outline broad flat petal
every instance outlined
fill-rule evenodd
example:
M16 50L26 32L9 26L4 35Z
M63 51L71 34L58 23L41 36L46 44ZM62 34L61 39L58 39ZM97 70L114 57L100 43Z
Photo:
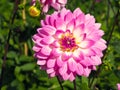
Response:
M41 40L41 43L48 44L48 45L52 43L54 40L55 39L51 36L48 36L44 38Z
M65 61L69 59L71 57L72 53L70 52L64 52L66 53L62 53L61 57L62 55L62 60Z
M95 25L96 29L100 29L101 25L100 23L95 23Z
M77 66L76 72L78 75L82 75L83 73L83 66L82 65L78 63Z
M83 51L84 56L92 56L97 54L93 51L94 50L87 48L89 49L81 49L82 53Z
M62 37L62 34L65 32L61 30L57 30L54 36L54 38L58 39Z
M83 75L87 77L88 77L91 71L92 70L88 68L84 68L84 72Z
M41 60L41 59L44 60L42 59L47 59L48 57L44 55L38 53L34 55L35 57Z
M68 80L70 76L70 75L67 74L69 73L64 73L62 76L63 80Z
M86 40L82 41L79 45L81 48L90 48L93 44L94 46L94 41L92 40Z
M100 65L102 62L100 58L101 57L96 56L92 56L91 58L93 63L93 65Z
M56 59L49 59L47 62L47 67L50 68L54 67L55 65Z
M52 73L50 73L50 77L55 77L56 75L56 73L54 72Z
M72 81L75 79L75 75L74 77L73 73L70 73L70 75L69 80Z
M78 49L74 51L73 54L73 58L77 61L83 60L84 58L83 52L79 49Z
M59 18L58 17L56 21L55 19L55 27L59 30L61 30L65 31L66 29L66 25L63 19Z
M93 65L93 60L92 62L91 58L87 57L85 57L85 59L79 62L81 63L81 64L85 66L89 66Z
M59 10L60 10L60 6L61 8L60 4L56 3L52 3L51 5L54 9Z
M106 44L101 41L97 41L95 44L95 46L99 48L101 50L105 50L107 48Z
M61 67L64 63L60 55L57 59L57 61L56 61L58 66Z
M95 20L94 16L90 15L91 14L87 14L86 13L85 18L86 27L89 27L90 25L90 27L95 24Z
M65 4L67 3L67 0L58 0L58 3Z
M51 57L55 58L60 56L61 54L62 56L62 50L61 52L59 48L53 48L51 52Z
M45 65L46 64L46 60L38 60L37 63L39 65Z
M80 35L84 33L84 28L83 30L84 24L82 24L74 28L73 34L76 39L80 37Z
M52 50L48 47L50 46L46 46L42 47L42 48L40 52L44 55L48 55L46 56L50 55L50 54Z
M41 47L34 45L36 46L33 46L32 50L36 52L39 52L41 49Z
M97 56L102 57L103 56L102 52L99 48L95 47L92 47L92 49L95 53Z
M67 64L65 63L59 70L60 75L62 75L67 72L68 68L67 70Z
M68 62L68 64L69 70L73 72L76 71L77 67L77 65L76 61L72 58L70 58Z
M71 31L69 32L71 32L74 30L75 24L75 20L74 19L70 21L67 25L66 29Z
M32 38L32 39L35 44L37 39L38 41L38 39L41 40L43 38L38 35L40 34L35 34Z
M73 13L72 12L68 12L65 16L64 19L67 23L73 19L72 16L73 18Z
M49 74L54 72L54 68L49 68L51 69L47 69L47 73Z
M42 28L43 30L44 31L40 32L46 35L51 35L55 34L56 30L54 27L47 25Z
M77 26L84 23L85 21L85 16L83 12L82 14L81 14L77 17L75 21L77 22L75 23L76 25Z
M43 11L44 12L46 12L44 13L48 12L49 6L47 3L45 6L44 4Z
M81 8L76 8L73 13L74 15L74 17L76 17L83 13L80 9Z

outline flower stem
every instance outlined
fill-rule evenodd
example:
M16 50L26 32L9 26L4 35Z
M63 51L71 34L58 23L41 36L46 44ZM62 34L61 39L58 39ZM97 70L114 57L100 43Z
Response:
M60 80L58 76L57 75L57 79L61 88L61 90L65 90L64 89Z
M2 86L4 77L5 67L7 55L9 46L9 41L11 36L12 30L13 29L10 29L8 35L7 41L6 42L4 55L3 60L1 72L0 81L0 89ZM13 15L11 19L10 25L13 25L16 14L16 13L18 9L18 5L20 0L16 0L14 5L16 6L14 6Z
M76 80L73 81L74 86L74 90L78 90L76 88Z

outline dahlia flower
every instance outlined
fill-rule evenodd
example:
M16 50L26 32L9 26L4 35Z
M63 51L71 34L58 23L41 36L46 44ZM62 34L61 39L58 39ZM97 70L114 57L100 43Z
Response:
M46 20L41 20L41 27L37 29L37 33L33 36L33 41L35 44L33 47L33 49L35 53L34 55L37 59L37 64L41 66L39 67L43 70L46 70L47 74L51 77L53 77L57 76L62 79L64 80L68 80L73 81L77 75L81 76L85 76L88 77L91 71L92 70L96 70L96 66L101 64L101 57L103 56L102 52L105 48L106 50L106 42L102 37L104 33L100 28L101 25L99 23L95 23L95 18L89 14L86 14L86 15L78 8L72 13L71 11L64 8L59 12L55 12L51 15L47 15L45 19Z
M120 84L118 82L117 86L118 90L120 90Z
M67 2L67 0L39 0L40 3L43 9L43 12L46 12L44 13L48 12L49 7L53 7L54 9L59 10L63 7L64 7ZM32 5L35 5L36 1L37 0L32 0Z

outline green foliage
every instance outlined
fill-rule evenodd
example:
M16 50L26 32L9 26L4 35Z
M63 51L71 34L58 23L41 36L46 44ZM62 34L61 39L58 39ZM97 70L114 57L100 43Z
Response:
M11 35L9 42L9 48L7 54L5 66L3 79L3 83L1 89L2 90L61 90L61 88L58 82L56 77L52 78L48 77L45 71L40 70L38 64L37 66L36 61L33 56L33 52L32 49L33 43L31 39L36 30L40 25L40 19L45 17L44 16L36 17L34 18L30 16L28 12L28 8L30 7L30 1L32 0L26 0L26 2L24 5L23 2L25 0L20 0L20 4L19 4L13 24L11 22L14 10L13 11L15 0L0 0L0 53L0 76L2 72L2 70L3 60L5 55L6 45L6 43L8 36L9 31L12 30ZM80 7L83 12L92 14L96 18L96 22L98 22L102 24L101 29L105 31L105 33L104 37L107 41L114 24L114 31L111 39L102 65L102 69L100 72L99 76L95 78L94 83L93 81L94 87L93 86L92 89L89 88L89 85L92 80L93 75L94 76L95 72L92 72L90 77L86 78L87 77L78 77L76 78L77 90L117 90L116 84L120 82L120 28L119 24L120 18L119 16L115 22L115 19L117 12L120 8L120 1L118 0L101 0L101 2L95 2L95 0L68 0L68 3L66 7L72 10L72 12L75 8ZM62 84L65 90L73 90L74 87L72 82L68 81L63 81ZM23 18L23 12L25 12L25 21ZM53 13L53 10L50 10L49 13Z

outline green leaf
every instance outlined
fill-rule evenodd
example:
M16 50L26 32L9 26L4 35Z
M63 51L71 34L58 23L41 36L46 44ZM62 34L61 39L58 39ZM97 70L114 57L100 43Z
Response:
M12 51L9 51L7 55L8 58L15 58L16 56L16 52Z
M20 67L22 71L30 71L34 69L35 67L35 63L29 63L25 64Z
M28 56L24 55L22 55L19 57L19 61L22 62L28 62L33 61L33 57Z

